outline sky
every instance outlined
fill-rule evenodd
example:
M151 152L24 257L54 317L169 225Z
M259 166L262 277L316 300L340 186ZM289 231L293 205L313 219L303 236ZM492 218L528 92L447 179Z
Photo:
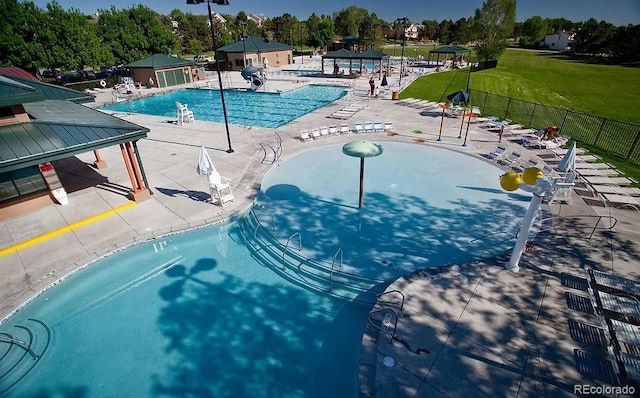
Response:
M298 0L269 0L260 2L253 0L229 0L230 6L218 6L212 3L212 10L235 16L239 12L263 14L267 17L279 16L285 13L293 15L300 20L305 20L314 12L318 15L330 15L352 5L364 8L386 21L391 22L398 18L406 17L411 21L419 23L426 19L433 19L440 21L446 19L456 20L472 16L477 8L482 6L483 0L454 0L450 1L422 0L324 0L320 1ZM518 0L517 5L516 21L521 22L532 16L538 16L552 18L565 18L574 22L585 21L592 18L609 22L615 25L640 24L640 0ZM161 14L166 14L177 8L185 12L201 15L206 14L206 3L195 5L186 5L186 0L108 0L99 2L83 0L56 0L61 7L67 10L71 8L77 9L86 14L92 14L99 8L108 9L112 6L119 10L142 4ZM43 9L50 0L31 0Z

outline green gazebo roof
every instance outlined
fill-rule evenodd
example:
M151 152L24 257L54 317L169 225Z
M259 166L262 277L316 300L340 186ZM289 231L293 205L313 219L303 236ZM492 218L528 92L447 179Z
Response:
M0 107L5 107L43 100L45 97L41 91L39 91L30 85L25 84L16 80L8 78L4 76L0 76Z
M430 51L430 53L438 53L455 54L462 53L471 52L471 50L460 46L453 45L451 46L442 46Z

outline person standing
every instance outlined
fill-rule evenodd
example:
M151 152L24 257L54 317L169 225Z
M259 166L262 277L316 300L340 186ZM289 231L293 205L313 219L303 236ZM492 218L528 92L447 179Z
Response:
M375 85L375 81L373 76L372 75L369 81L370 89L369 95L370 97L374 95Z
M379 87L376 86L375 89L374 94L375 92L375 99L378 99L379 97L380 91Z

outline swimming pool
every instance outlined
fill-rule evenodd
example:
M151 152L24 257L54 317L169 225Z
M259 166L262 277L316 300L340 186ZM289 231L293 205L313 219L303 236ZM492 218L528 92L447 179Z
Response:
M0 325L0 332L33 342L33 350L42 356L35 362L20 347L0 344L0 393L10 397L69 396L319 397L357 397L361 340L370 306L317 293L294 281L285 280L270 268L261 266L246 248L238 219L223 223L146 242L107 256L41 294ZM314 148L288 158L265 177L255 207L267 229L283 242L293 234L301 231L304 256L330 262L339 246L344 250L344 269L389 280L412 269L485 259L509 248L531 195L503 192L497 181L502 171L489 163L452 151L421 145L385 142L382 156L366 159L364 210L356 210L359 160L342 155L340 144Z
M360 340L366 321L367 308L310 292L285 281L267 268L257 265L241 242L233 221L173 236L135 246L106 258L72 276L38 297L0 326L0 331L28 341L28 332L13 325L23 325L33 331L35 338L34 351L39 352L46 346L47 334L44 327L29 319L44 322L52 335L47 349L37 362L27 356L17 361L25 352L16 346L5 356L8 345L0 345L0 396L6 388L8 397L59 396L114 397L134 396L139 397L184 396L201 397L356 397Z
M279 93L229 90L225 90L225 102L229 123L245 126L255 126L271 128L277 128L289 122L345 96L348 92L344 87L321 85L308 85L291 91ZM175 120L176 114L175 101L187 104L194 113L197 120L224 122L220 94L218 90L185 89L175 91L165 94L104 106L98 109L106 111L147 114L167 117Z

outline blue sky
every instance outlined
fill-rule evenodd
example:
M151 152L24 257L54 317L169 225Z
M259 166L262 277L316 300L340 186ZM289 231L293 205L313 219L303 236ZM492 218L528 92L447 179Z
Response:
M235 15L240 11L251 13L261 13L269 17L278 16L287 12L304 21L314 11L317 15L330 14L352 5L367 9L371 13L375 13L382 19L390 22L401 17L408 17L411 21L420 22L425 19L434 19L439 21L445 19L455 20L473 15L475 9L481 7L483 0L403 0L399 1L389 0L324 0L320 1L298 0L269 0L260 2L253 0L229 0L230 6L220 7L212 4L213 9L228 14ZM517 5L517 21L523 21L532 16L538 15L551 18L562 17L575 22L594 18L599 21L604 20L615 25L640 24L640 0L518 0ZM159 13L166 14L176 8L195 14L206 14L206 4L187 6L185 0L110 0L98 2L83 0L56 0L65 9L74 8L88 14L93 13L99 8L108 8L112 5L119 9L128 8L136 4L143 4ZM50 0L35 0L36 5L44 8Z

